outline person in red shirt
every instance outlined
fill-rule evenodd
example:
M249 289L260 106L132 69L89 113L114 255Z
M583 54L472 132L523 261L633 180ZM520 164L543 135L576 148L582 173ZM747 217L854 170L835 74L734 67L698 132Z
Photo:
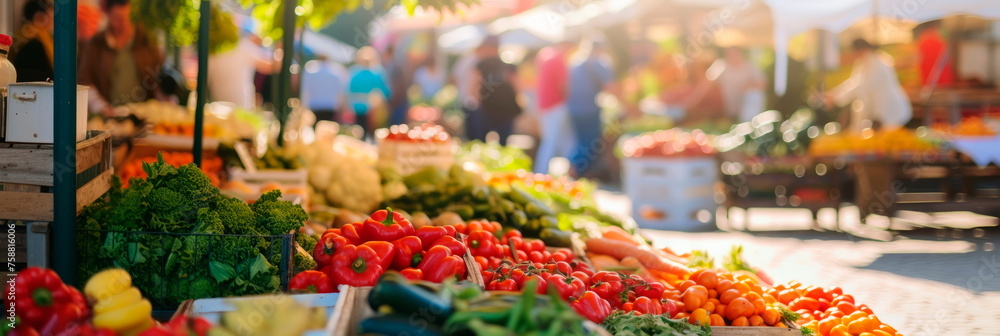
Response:
M568 156L575 148L575 140L574 130L570 121L566 105L567 89L567 56L573 45L571 42L565 41L552 46L545 47L537 53L535 61L538 73L537 92L537 103L541 136L534 167L534 171L538 173L547 173L549 161L556 156Z
M940 21L930 21L919 26L915 29L918 33L916 41L918 46L919 54L920 71L923 85L928 86L936 72L940 71L937 83L938 86L947 86L955 82L952 66L951 57L946 55L948 49L948 45L940 33ZM941 57L948 57L942 65L943 69L937 70L941 61Z

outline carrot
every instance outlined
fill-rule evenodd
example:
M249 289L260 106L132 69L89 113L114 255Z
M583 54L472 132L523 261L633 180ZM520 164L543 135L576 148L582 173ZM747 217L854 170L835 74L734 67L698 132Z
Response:
M682 277L691 272L686 266L671 260L661 257L648 249L644 249L627 243L616 240L601 238L593 238L586 241L588 251L600 254L605 254L620 259L630 256L634 257L640 261L643 265L651 271L656 271L678 275Z
M661 280L655 276L634 257L630 256L622 259L620 264L624 267L629 267L635 270L630 274L635 274L639 276L648 282L658 282Z
M620 241L624 242L629 243L634 246L639 246L640 244L635 238L635 237L622 229L618 227L612 226L608 226L604 228L603 238Z
M599 254L588 254L588 257L596 270L605 270L616 269L622 266L616 258L607 255Z

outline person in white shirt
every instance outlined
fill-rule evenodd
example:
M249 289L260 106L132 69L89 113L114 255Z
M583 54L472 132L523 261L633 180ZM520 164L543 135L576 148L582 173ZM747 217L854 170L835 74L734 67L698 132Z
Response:
M245 109L252 109L256 108L255 84L254 80L255 72L270 73L273 67L270 53L260 45L260 38L252 34L249 26L243 26L238 43L233 49L209 55L208 80L209 95L212 101L221 101L233 103Z
M901 85L894 70L892 58L863 39L857 39L851 44L855 59L850 78L829 92L826 97L828 105L836 104L841 106L850 105L850 120L848 129L857 132L872 123L864 121L879 121L882 127L891 129L904 126L912 118L912 107L908 97Z
M346 102L344 98L350 78L349 72L343 65L331 61L324 55L318 55L316 59L306 63L302 91L302 99L306 106L316 114L317 121L322 120L339 121L339 114L345 111Z
M743 50L733 47L725 48L724 57L711 66L707 71L708 78L716 82L723 96L723 101L726 115L736 117L739 123L748 121L758 114L764 111L765 105L764 88L766 84L766 78L762 71L749 62L746 58Z

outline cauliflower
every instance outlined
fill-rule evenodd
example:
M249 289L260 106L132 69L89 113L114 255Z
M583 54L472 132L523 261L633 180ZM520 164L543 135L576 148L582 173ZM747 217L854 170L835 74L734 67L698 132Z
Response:
M354 143L346 144L340 141L333 143L329 141L317 141L302 149L302 156L307 164L309 181L316 193L323 196L314 198L314 203L323 203L324 198L330 205L368 214L373 211L381 204L384 199L381 176L375 167L374 160L371 156L372 151L356 147Z

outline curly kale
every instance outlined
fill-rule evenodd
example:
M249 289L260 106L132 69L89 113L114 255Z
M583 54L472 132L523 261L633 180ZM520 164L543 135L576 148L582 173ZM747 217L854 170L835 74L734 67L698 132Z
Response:
M299 206L287 201L280 201L281 193L279 190L273 190L262 195L251 207L258 217L258 223L261 228L266 230L272 235L286 234L302 226L304 221L308 219L307 213Z
M294 236L295 242L306 251L313 251L314 248L318 240L313 236L300 232L296 232Z
M296 249L296 252L293 257L293 274L296 274L306 270L312 270L319 266L311 254L302 249Z
M294 256L282 255L280 239L263 236L286 234L301 227L307 216L300 206L279 199L280 192L267 193L252 206L239 199L223 196L198 167L192 164L177 168L165 163L162 157L156 162L142 164L149 178L132 179L128 188L122 189L120 179L112 179L113 188L104 198L85 208L78 219L80 254L85 262L80 265L84 279L107 267L120 267L132 273L134 284L158 307L175 305L187 299L271 293L280 290L279 263L292 260ZM315 241L304 236L297 239L301 245L315 244ZM295 264L308 266L309 259L298 256Z

